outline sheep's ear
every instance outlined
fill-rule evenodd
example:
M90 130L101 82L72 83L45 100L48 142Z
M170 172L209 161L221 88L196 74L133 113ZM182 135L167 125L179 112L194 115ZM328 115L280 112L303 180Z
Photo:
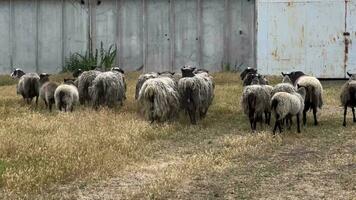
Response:
M287 75L286 74L282 72L281 73L283 77Z
M301 88L302 87L298 84L297 83L297 88Z
M161 72L157 72L158 76L159 75L163 74Z
M347 71L347 75L350 77L352 77L352 74L348 72Z
M171 72L171 75L175 75L175 72Z

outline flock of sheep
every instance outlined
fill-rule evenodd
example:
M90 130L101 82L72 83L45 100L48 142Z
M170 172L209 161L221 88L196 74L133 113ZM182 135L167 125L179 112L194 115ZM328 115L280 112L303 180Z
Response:
M271 114L273 113L275 120L273 131L274 134L278 128L281 133L282 131L282 126L286 125L290 130L292 123L292 118L296 115L297 123L297 131L300 132L300 119L303 118L303 125L306 125L306 114L309 110L313 110L314 125L318 125L317 114L318 109L321 109L323 105L323 88L319 80L315 77L307 75L300 71L295 71L287 74L283 73L283 81L273 87L269 85L267 79L263 76L257 73L257 70L252 68L248 68L241 73L241 78L243 81L244 88L241 103L244 113L248 116L252 130L255 131L257 121L263 123L263 114L265 117L265 123L269 125L270 124ZM355 112L354 108L356 105L356 74L347 73L350 78L342 87L340 98L342 106L344 107L344 119L343 126L346 126L346 121L347 107L351 107L353 114L353 121L356 122Z
M309 110L313 111L314 124L318 126L317 111L323 107L323 88L319 80L300 71L293 72L286 74L282 73L283 81L273 87L268 84L268 80L263 76L257 73L257 69L247 68L240 74L244 87L241 99L241 103L244 113L248 116L252 131L255 131L257 122L270 124L272 113L275 118L273 133L278 129L280 133L284 124L290 129L293 123L292 119L295 115L297 122L297 131L300 132L300 121L302 117L304 126L306 122L306 114ZM189 66L183 66L180 73L168 72L152 72L140 75L137 82L135 96L141 114L151 122L162 122L175 119L182 110L188 114L192 124L196 124L198 120L203 119L206 115L214 97L214 81L208 71ZM49 74L43 73L39 75L35 73L26 73L19 69L15 69L10 76L18 78L17 93L21 95L28 104L35 98L37 106L39 97L43 100L47 108L51 111L54 104L59 111L73 111L75 105L79 103L83 105L91 105L95 110L104 105L110 108L118 105L122 106L126 98L126 85L124 71L118 67L114 67L110 71L102 72L97 70L83 71L79 70L73 73L74 79L65 79L62 85L49 80ZM343 85L340 97L344 112L344 121L342 125L346 126L347 107L351 107L353 114L353 121L356 122L355 112L356 102L356 74L347 73L351 78Z
M205 117L214 97L214 85L212 76L205 70L189 66L185 66L181 68L182 74L176 74L173 72L162 72L158 73L154 72L140 75L137 82L136 87L135 99L137 100L140 112L151 122L162 122L175 119L178 115L180 111L185 111L189 116L192 124L196 124L198 120ZM64 83L60 84L49 80L49 74L43 73L39 75L35 73L26 73L20 69L16 69L11 73L11 77L19 79L17 86L17 94L22 95L23 98L29 105L35 97L37 106L39 97L43 100L47 108L51 111L54 104L58 110L66 112L72 111L77 104L90 105L95 109L104 106L111 108L118 105L122 106L126 97L126 85L124 71L118 67L114 67L110 71L104 72L96 70L84 71L78 70L72 74L77 79L64 79Z

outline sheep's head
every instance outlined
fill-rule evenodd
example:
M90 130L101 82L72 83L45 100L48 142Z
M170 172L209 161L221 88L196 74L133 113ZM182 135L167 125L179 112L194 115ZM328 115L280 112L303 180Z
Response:
M110 69L112 70L110 71L115 71L121 73L121 74L125 74L124 70L118 67L114 67Z
M242 72L240 75L241 80L244 80L247 75L251 73L254 74L258 73L257 72L257 69L249 67L247 68L243 71Z
M40 83L42 84L49 81L49 76L51 75L46 73L42 73L38 76L40 76Z
M186 65L181 68L182 76L183 77L192 77L194 76L194 72L196 68L191 66Z
M80 76L83 72L83 70L82 69L78 69L74 71L72 75L73 75L74 78L76 78Z
M347 75L351 78L348 80L356 80L356 74L352 74L348 72L347 71Z
M285 77L283 76L288 76L293 84L297 81L295 80L299 80L297 79L300 78L300 77L305 75L305 73L301 71L294 71L290 73L283 73L282 71L282 76Z
M10 75L13 79L20 78L24 75L25 75L25 72L22 70L18 68L14 70Z

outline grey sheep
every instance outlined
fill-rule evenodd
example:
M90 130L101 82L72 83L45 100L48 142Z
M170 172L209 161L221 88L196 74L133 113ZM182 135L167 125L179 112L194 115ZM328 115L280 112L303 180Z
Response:
M48 108L51 113L52 109L52 105L55 104L55 100L54 95L56 88L57 90L58 84L58 83L53 82L49 81L49 77L50 75L45 73L41 73L43 74L40 74L40 81L41 85L40 92L40 97L44 102L46 106L46 108Z
M257 73L248 73L244 79L243 82L243 86L247 86L252 84L252 80L255 78L258 78L259 80L259 84L262 85L268 85L269 83L265 76L263 76Z
M172 78L168 77L158 77L156 78L152 78L145 81L142 86L139 92L138 99L138 105L141 113L149 120L153 123L154 121L163 122L175 118L179 112L180 100L179 94L176 87L176 84Z
M347 73L350 78L342 87L340 97L341 104L344 108L344 117L343 126L346 126L346 119L347 111L347 107L349 107L352 109L353 117L353 122L356 122L355 110L354 107L356 107L356 74L350 74L348 71Z
M323 88L319 80L315 77L307 75L300 71L294 71L296 72L287 73L289 74L282 73L283 76L289 76L289 77L296 88L299 84L299 87L304 87L306 90L305 102L303 103L305 104L303 114L303 123L305 126L306 122L306 113L310 110L314 111L313 112L314 120L314 125L318 125L317 114L318 109L321 109L323 105Z
M11 77L19 79L17 86L17 94L22 95L23 99L29 104L31 103L33 98L36 97L36 106L38 105L38 101L40 85L40 78L37 73L26 73L20 69L16 69L11 73Z
M97 75L91 85L89 89L90 96L93 103L93 106L96 110L100 106L107 106L111 108L118 104L123 106L123 102L126 98L126 90L125 86L126 86L124 75L120 72L113 70L114 71L103 72Z
M274 86L271 94L272 96L276 93L278 92L282 92L293 93L297 91L295 87L293 86L291 81L289 77L288 76L284 76L283 79L282 83L280 83Z
M215 84L214 86L213 78L206 72L200 71L199 73L195 73L195 67L187 66L183 66L181 70L182 72L182 77L178 83L178 88L181 98L181 105L184 110L188 112L192 124L197 124L197 119L201 119L205 118L209 108L213 101L214 95L214 90Z
M302 87L303 88L299 88L297 92L292 93L282 92L278 92L274 94L271 100L271 108L273 113L274 113L276 121L275 120L275 125L273 130L273 134L275 134L277 128L279 128L280 133L282 132L282 128L281 126L282 120L286 118L288 116L293 117L291 116L296 116L297 118L297 130L299 134L300 132L300 119L302 112L303 114L304 106L304 99L306 94L306 90Z
M77 85L79 93L79 98L80 104L91 103L91 97L89 93L89 87L91 87L94 80L101 72L99 71L93 70L89 70L91 71L87 71L81 72L81 73L77 79Z
M79 93L77 87L72 83L75 81L65 79L63 84L59 85L56 89L54 95L56 107L61 111L68 112L66 111L71 111L71 113L74 109L74 107L79 101Z

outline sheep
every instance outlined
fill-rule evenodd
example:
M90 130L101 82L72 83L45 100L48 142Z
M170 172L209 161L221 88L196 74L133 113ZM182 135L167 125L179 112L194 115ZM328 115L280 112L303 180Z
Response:
M168 77L158 77L154 78L151 78L145 81L142 86L139 92L138 99L138 105L141 112L145 117L153 123L154 121L163 122L172 119L176 117L178 113L180 104L180 99L179 94L177 90L176 84L172 78Z
M318 108L321 109L323 105L323 88L319 80L313 76L309 76L300 71L297 71L289 73L286 74L282 72L282 75L285 76L287 75L291 80L291 81L294 85L295 86L299 85L301 87L305 87L306 91L306 95L304 104L303 119L303 125L306 125L306 115L307 111L312 110L313 110L314 122L314 126L318 125L318 122L316 114L317 114Z
M91 86L89 88L89 93L93 102L93 108L98 109L99 105L107 106L111 108L115 106L119 103L119 105L123 105L123 102L126 98L126 92L124 76L122 73L115 70L99 73L93 81Z
M271 91L271 95L272 97L275 93L279 92L282 92L293 93L297 91L295 87L293 86L291 81L289 77L287 76L286 75L283 79L282 83L280 83L274 86L272 92Z
M300 132L300 117L303 112L304 108L304 100L306 95L306 91L304 87L302 87L297 90L297 92L292 93L282 92L278 92L274 94L271 100L271 109L275 116L276 121L273 129L273 133L274 135L278 126L280 133L282 132L281 122L284 119L288 116L293 117L291 116L296 116L297 118L297 130L299 134Z
M244 80L246 76L250 73L255 74L257 73L257 69L251 68L252 67L247 67L240 75L241 80Z
M196 74L194 72L196 68L188 66L183 66L181 69L182 73L182 77L178 83L178 88L181 98L181 104L182 108L188 112L192 124L197 124L197 119L204 119L212 102L214 97L214 90L215 84L214 86L213 78L206 72L202 71Z
M54 82L50 82L49 79L50 74L43 73L41 74L40 75L40 80L41 86L39 94L41 99L43 100L46 106L46 108L48 108L51 113L52 109L52 105L55 104L55 100L54 95L55 91L58 86L58 84Z
M344 108L344 117L343 126L347 127L346 126L346 123L347 107L349 107L352 109L353 117L353 122L356 122L355 110L354 107L356 107L356 74L352 74L348 72L347 73L350 78L342 87L340 97L341 104Z
M269 83L265 76L263 76L257 73L248 73L245 77L243 81L243 86L251 85L253 79L256 77L259 79L259 84L262 85L268 85Z
M78 90L76 86L74 86L74 81L71 79L65 79L63 84L59 85L56 89L54 95L55 100L55 104L59 111L62 111L66 112L68 111L73 112L74 108L75 105L78 104L79 100L79 94Z
M158 73L154 72L148 72L150 73L142 74L140 75L136 84L135 98L136 100L138 99L140 90L145 81L147 81L147 80L152 78L156 78L160 75Z
M75 78L78 78L83 72L83 70L81 69L77 69L73 72L72 76Z
M265 113L267 122L268 124L270 118L267 113L270 113L270 92L262 85L257 85L253 84L255 85L251 85L244 87L244 88L242 96L241 101L242 108L244 112L249 118L250 124L252 131L256 131L256 125L257 121L262 119L262 114Z
M80 99L79 100L82 105L86 103L90 103L91 101L91 97L89 93L89 87L91 87L94 80L101 72L102 74L102 72L94 70L89 70L91 71L85 71L81 73L77 80L77 85Z
M33 98L36 97L36 107L38 104L39 91L40 83L40 78L37 73L26 73L20 69L16 68L11 74L11 77L15 79L15 78L19 79L19 81L17 85L17 94L18 94L22 95L23 99L29 104L31 103Z

